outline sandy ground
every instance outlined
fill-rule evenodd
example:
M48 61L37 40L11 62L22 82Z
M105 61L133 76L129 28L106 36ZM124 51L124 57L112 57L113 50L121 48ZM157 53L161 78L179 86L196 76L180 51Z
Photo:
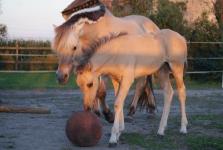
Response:
M108 144L109 136L112 124L107 123L101 116L101 121L103 125L103 136L100 141L99 144L94 147L86 148L82 148L74 146L69 142L65 134L65 125L68 118L73 112L82 110L82 104L80 90L5 90L0 90L0 100L1 104L6 105L26 106L45 107L51 109L51 114L44 115L32 114L14 114L0 113L0 150L8 150L12 149L21 150L66 150L85 149L96 150L109 149ZM187 110L188 116L196 114L223 114L223 89L213 90L209 90L187 90ZM157 132L154 129L158 130L158 127L163 104L162 92L158 90L156 92L155 90L158 106L156 115L150 115L146 112L137 112L132 120L128 120L125 124L126 128L124 132L127 133L133 132L140 133L153 134ZM171 111L170 117L179 115L179 104L175 94ZM130 145L121 140L120 144L115 149L121 150L132 149ZM110 90L107 95L107 100L110 106L113 107L114 95ZM180 124L172 123L170 118L167 129L179 128ZM129 105L133 92L131 91L126 101L125 110L125 114L127 114L127 106ZM193 124L189 123L189 135L191 130L193 130ZM141 149L140 147L134 148ZM217 133L223 135L223 133Z

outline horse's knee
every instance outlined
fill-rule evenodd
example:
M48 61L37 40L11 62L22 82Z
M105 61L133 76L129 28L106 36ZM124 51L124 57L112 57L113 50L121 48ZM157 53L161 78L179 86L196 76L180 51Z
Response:
M181 101L186 99L186 89L184 85L180 86L182 87L178 87L178 92L179 98Z

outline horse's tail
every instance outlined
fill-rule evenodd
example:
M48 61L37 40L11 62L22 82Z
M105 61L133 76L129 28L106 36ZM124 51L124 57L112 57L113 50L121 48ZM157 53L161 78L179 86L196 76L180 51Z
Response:
M147 76L146 83L146 85L139 98L138 105L140 107L140 111L141 110L145 109L151 113L153 113L156 108L156 99L155 99L153 87L152 82L152 76Z

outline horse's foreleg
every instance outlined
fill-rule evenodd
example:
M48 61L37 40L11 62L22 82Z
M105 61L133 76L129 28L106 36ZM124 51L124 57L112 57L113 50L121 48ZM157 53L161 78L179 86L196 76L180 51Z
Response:
M121 82L119 91L117 97L115 101L114 107L115 113L115 118L113 126L111 132L111 136L109 142L109 146L116 146L120 135L122 130L124 130L124 116L123 111L124 101L128 93L129 89L130 88L133 81L132 77L130 78L124 78L124 76Z
M105 118L109 123L113 123L114 121L114 116L112 112L110 111L109 107L106 102L106 86L104 80L100 80L100 84L99 88L97 92L97 97L99 100L102 107L103 114Z
M164 104L163 111L159 127L158 134L160 135L164 135L164 132L166 127L171 105L173 94L173 89L170 82L169 75L169 68L168 70L167 66L164 66L160 69L159 74L159 78L161 86L161 87L164 91Z
M93 109L94 113L99 117L101 116L100 109L100 101L98 97L96 97L95 101L94 99Z
M176 83L177 87L179 100L180 102L181 118L181 127L180 132L186 134L187 132L187 126L188 122L187 120L185 103L186 101L186 90L183 79L184 71L184 65L180 64L171 64L170 66L172 70L175 80L176 78Z
M134 97L130 106L130 109L128 114L129 116L133 116L135 114L137 105L138 103L138 99L139 101L140 96L143 92L144 89L146 85L146 77L142 77L138 79L137 78L135 93L134 92Z

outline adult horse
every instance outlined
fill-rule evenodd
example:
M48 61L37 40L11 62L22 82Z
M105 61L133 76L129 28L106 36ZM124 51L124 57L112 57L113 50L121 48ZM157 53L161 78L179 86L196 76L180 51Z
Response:
M121 18L116 17L112 15L108 9L103 10L103 6L99 5L100 6L99 10L92 8L93 12L87 12L83 13L82 9L82 14L75 13L75 15L72 15L73 11L72 3L63 11L63 15L67 22L63 25L57 28L56 29L56 36L53 45L53 49L59 50L57 51L63 55L59 55L59 64L57 73L58 79L61 83L66 83L69 77L70 72L73 68L72 57L64 57L64 55L69 56L75 55L74 51L78 48L83 48L87 46L94 40L102 37L107 35L112 32L121 32L123 31L132 34L150 32L156 32L160 29L149 19L145 17L141 16L134 15ZM133 115L135 112L138 100L139 100L149 108L153 111L155 107L155 100L151 86L151 77L143 77L138 79L136 86L135 94L131 105L129 114ZM119 89L119 84L113 80L113 84L115 88L115 92ZM106 95L105 88L102 87L100 91L105 94L98 94L101 95ZM99 15L99 17L95 19L90 18L95 15ZM104 96L97 98L104 102ZM108 110L108 107L102 107ZM93 21L99 19L99 21ZM66 50L70 52L66 53ZM102 85L106 85L103 82ZM74 23L73 27L71 24ZM150 83L148 86L148 82Z

